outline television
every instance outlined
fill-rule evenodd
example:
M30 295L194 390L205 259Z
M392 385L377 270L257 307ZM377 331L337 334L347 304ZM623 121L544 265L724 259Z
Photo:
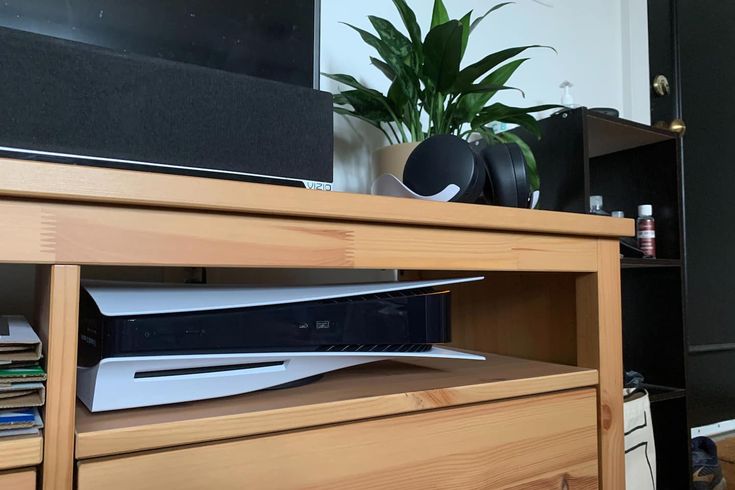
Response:
M4 0L0 5L0 26L84 43L124 52L176 61L313 88L319 88L319 27L320 9L319 0Z

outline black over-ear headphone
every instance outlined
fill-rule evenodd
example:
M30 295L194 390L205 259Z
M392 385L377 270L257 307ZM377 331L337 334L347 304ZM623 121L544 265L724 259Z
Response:
M513 207L528 207L530 191L526 173L526 162L519 146L515 144L488 144L485 140L469 143L454 135L437 135L427 139L417 146L408 158L403 175L403 182L410 189L420 195L434 195L443 190L447 185L454 184L459 187L459 192L450 200L458 202L481 203Z

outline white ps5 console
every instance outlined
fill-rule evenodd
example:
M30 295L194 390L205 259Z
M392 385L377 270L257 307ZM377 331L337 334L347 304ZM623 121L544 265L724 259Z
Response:
M441 286L483 279L475 277L449 280L301 287L246 287L195 285L164 285L88 282L83 283L80 317L78 396L90 411L95 412L174 403L235 395L304 381L336 369L389 359L432 358L483 360L481 356L434 346L450 340L449 292Z

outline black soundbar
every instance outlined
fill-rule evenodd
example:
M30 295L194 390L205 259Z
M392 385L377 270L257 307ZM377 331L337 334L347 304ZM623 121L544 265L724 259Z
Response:
M306 88L163 59L136 55L12 29L0 28L0 105L4 114L0 118L0 155L16 158L231 179L278 183L331 190L333 153L332 101L330 94Z

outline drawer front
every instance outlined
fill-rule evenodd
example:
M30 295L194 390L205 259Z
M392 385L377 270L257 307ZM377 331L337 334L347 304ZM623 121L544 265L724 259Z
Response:
M577 490L598 488L596 394L592 388L524 398L359 422L308 430L79 463L78 490L115 490L175 488L179 490L212 489L391 489L411 490L438 489L557 489Z
M35 490L36 486L36 469L29 469L27 470L20 470L5 472L0 472L0 489L5 490Z

